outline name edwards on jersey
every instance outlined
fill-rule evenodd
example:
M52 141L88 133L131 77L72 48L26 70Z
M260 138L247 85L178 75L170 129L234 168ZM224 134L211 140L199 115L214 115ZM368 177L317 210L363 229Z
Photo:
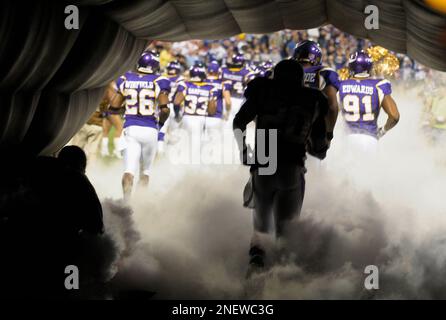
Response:
M364 94L369 95L373 95L374 91L374 86L367 85L353 84L344 84L346 85L342 85L342 92L345 93Z

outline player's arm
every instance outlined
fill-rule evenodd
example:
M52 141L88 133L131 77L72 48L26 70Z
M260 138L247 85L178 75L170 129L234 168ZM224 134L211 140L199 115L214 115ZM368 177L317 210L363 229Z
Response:
M217 99L214 97L212 97L208 102L207 110L207 114L211 116L216 114L217 110Z
M322 71L322 75L325 81L326 85L322 92L327 96L328 102L328 112L326 118L326 123L328 135L328 139L331 140L333 136L333 132L335 127L338 115L339 108L338 103L337 94L339 87L339 76L337 72L329 68L327 68Z
M255 119L257 115L256 104L257 96L261 93L257 85L255 85L256 81L252 81L246 90L245 95L246 99L238 112L235 116L233 122L233 128L235 137L240 153L242 163L246 163L248 156L248 149L246 143L246 128L249 123Z
M167 119L168 119L170 112L170 110L168 106L169 100L167 91L163 91L159 94L158 98L159 108L159 123L160 127L162 127Z
M210 96L209 100L207 104L207 114L211 116L216 114L217 110L217 106L218 90L215 86L214 88L210 90Z
M232 105L231 100L231 96L230 89L225 89L225 85L223 85L223 97L225 105L225 112L224 119L227 120L231 111Z
M330 142L327 138L327 126L326 119L328 112L329 108L329 104L328 100L326 96L319 92L316 103L317 103L317 111L318 113L312 127L311 132L307 146L307 152L313 156L317 157L318 159L322 160L326 157L326 153L329 147Z
M175 115L175 119L178 121L180 117L181 104L182 104L185 99L185 94L187 87L186 88L186 83L182 81L180 81L177 86L177 90L173 100L173 106Z
M183 92L182 91L178 91L175 96L174 99L174 109L175 117L178 121L180 115L181 105L185 98L185 96Z
M330 85L329 85L325 87L323 91L326 96L328 100L328 110L326 118L327 131L329 136L328 138L332 137L333 132L335 127L338 115L339 108L338 106L337 91L338 91L334 86Z
M392 129L399 122L400 116L396 103L392 97L390 96L392 95L386 95L383 99L382 103L382 107L388 116L388 118L384 127L380 129L380 131L384 130L384 133Z
M155 92L159 92L157 98L159 112L158 117L158 122L160 129L164 125L165 121L169 118L170 110L168 106L169 102L169 95L171 88L171 84L170 80L162 76L155 80L156 90Z

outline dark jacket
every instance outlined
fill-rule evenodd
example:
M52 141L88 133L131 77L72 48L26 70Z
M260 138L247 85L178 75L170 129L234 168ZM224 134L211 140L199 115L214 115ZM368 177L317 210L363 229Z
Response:
M237 114L233 122L233 128L245 131L247 124L256 119L256 129L277 129L277 159L278 165L285 164L293 164L304 166L306 157L306 152L320 159L324 159L329 146L325 122L325 117L328 111L328 101L324 94L317 90L304 87L284 85L273 79L257 78L250 82L245 92L246 100Z

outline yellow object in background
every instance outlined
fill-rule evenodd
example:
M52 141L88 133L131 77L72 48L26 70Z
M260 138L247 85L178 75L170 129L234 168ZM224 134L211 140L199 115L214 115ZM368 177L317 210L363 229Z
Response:
M380 77L392 77L399 68L399 61L397 57L387 49L380 46L374 46L367 49L367 52L371 57L373 61L373 74Z
M346 80L350 78L350 73L348 68L346 67L339 69L338 71L339 79L342 80Z
M425 0L425 2L428 6L437 11L441 13L446 14L446 0Z
M239 40L245 40L246 36L246 34L244 33L240 33L242 34L238 34L237 37Z

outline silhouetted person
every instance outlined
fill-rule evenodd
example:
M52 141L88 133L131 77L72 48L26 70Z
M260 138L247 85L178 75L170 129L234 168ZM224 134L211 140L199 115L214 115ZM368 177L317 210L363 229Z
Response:
M240 131L245 132L248 123L255 120L257 129L276 129L277 141L268 141L272 138L266 133L267 141L262 141L256 136L256 146L253 154L257 155L261 143L265 146L266 153L272 161L277 161L277 169L265 175L261 170L262 166L256 157L255 162L251 167L252 176L245 191L251 188L254 211L254 233L252 239L250 251L250 270L264 267L265 248L262 242L263 235L269 235L274 217L276 237L282 237L288 222L300 214L304 196L305 186L305 161L307 152L320 159L324 159L329 145L326 127L324 119L328 111L328 105L327 98L318 90L304 87L304 71L298 62L291 60L283 60L275 66L273 79L261 78L254 79L248 86L245 92L246 100L232 123L237 136ZM245 164L248 158L248 151L244 140L237 139ZM270 147L270 142L277 146L277 152L273 155L275 149Z
M68 298L87 297L94 293L90 288L95 285L96 279L101 279L104 263L101 259L101 252L97 252L97 256L89 261L85 260L85 253L99 241L103 232L102 209L97 194L85 174L85 155L80 148L71 146L63 150L61 159L50 157L38 157L22 169L20 183L14 192L10 192L9 201L5 202L8 213L2 214L1 235L1 249L0 291L2 296L19 297L53 298L57 299ZM68 291L65 287L65 269L69 264L79 267L81 289Z
M59 152L58 158L66 167L85 174L87 163L87 158L85 152L80 147L72 145L73 146L66 146Z

